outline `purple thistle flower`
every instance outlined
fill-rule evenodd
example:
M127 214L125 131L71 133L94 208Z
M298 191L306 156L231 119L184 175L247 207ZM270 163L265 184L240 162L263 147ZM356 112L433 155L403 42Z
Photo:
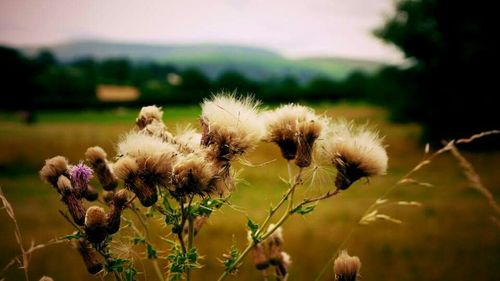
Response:
M70 176L73 187L78 194L82 196L86 191L87 190L87 186L89 182L93 175L93 170L82 162L81 161L78 165L74 165L70 167Z

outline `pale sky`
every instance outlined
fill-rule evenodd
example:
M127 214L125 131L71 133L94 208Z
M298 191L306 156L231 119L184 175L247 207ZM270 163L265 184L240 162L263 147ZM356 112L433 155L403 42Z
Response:
M393 47L383 43L372 35L371 31L382 23L385 16L390 15L393 9L393 0L197 0L141 0L102 0L98 1L82 0L0 0L0 44L15 45L38 45L59 43L75 39L102 39L127 42L166 43L225 43L269 48L289 57L320 56L341 56L382 60L394 62L400 61L403 55Z

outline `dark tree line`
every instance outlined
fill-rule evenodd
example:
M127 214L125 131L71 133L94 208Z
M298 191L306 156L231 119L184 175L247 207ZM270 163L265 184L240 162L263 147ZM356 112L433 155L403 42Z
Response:
M59 108L82 108L116 106L117 103L103 103L96 98L96 87L101 84L134 86L141 92L140 97L137 101L119 104L132 106L155 103L159 104L176 103L198 103L213 93L223 90L243 95L252 94L265 102L286 102L302 100L316 101L321 100L336 101L342 99L365 99L368 94L365 85L372 78L360 72L354 73L344 80L338 81L323 77L318 77L302 85L294 76L276 77L263 81L255 81L234 70L227 70L214 79L210 79L202 72L195 68L179 69L173 65L153 63L133 63L125 59L120 58L97 61L91 58L84 58L68 63L60 63L49 51L42 51L33 58L28 58L14 49L0 47L0 58L3 68L9 70L8 75L1 78L5 103L0 106L4 109L20 109L29 110ZM174 83L168 77L175 75L178 82Z

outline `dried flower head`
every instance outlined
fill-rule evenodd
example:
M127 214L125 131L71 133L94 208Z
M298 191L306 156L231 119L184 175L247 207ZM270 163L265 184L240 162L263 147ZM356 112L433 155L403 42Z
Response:
M178 133L174 139L175 144L179 147L178 148L179 152L186 154L193 153L201 149L201 141L202 135L189 127L184 130Z
M275 272L276 272L276 276L281 280L285 281L288 279L289 273L289 268L292 262L289 254L285 252L281 251L283 252L280 252L280 257L281 263L277 264Z
M93 174L93 170L82 162L78 163L80 164L70 166L69 171L71 181L77 195L77 196L81 197L82 196L86 193L88 184Z
M146 106L142 108L137 119L136 120L136 124L140 130L141 129L142 129L153 122L153 121L157 121L162 122L163 110L162 112L161 108L154 105L150 106Z
M263 270L267 269L270 265L270 263L266 253L266 251L262 243L258 243L252 247L252 252L253 260L257 270Z
M107 227L106 214L103 208L96 206L91 206L87 211L85 217L85 230L89 241L94 243L98 243L103 242L107 235L106 225Z
M85 209L81 201L75 194L71 185L71 181L65 176L61 175L57 181L57 185L59 192L62 196L61 198L62 202L66 205L70 214L74 221L78 225L83 225L85 218Z
M310 165L311 161L313 147L315 142L319 137L326 125L327 121L323 118L316 115L312 109L304 106L292 104L288 104L266 113L264 116L266 121L267 133L265 140L269 142L274 142L279 146L283 157L288 160L295 160L297 166L302 167L306 167Z
M324 142L323 147L325 154L337 169L338 173L335 182L336 187L342 190L346 189L354 182L363 177L368 177L378 175L382 175L386 173L388 158L385 148L382 144L382 140L377 133L370 131L365 127L354 127L346 122L340 121L333 128L332 135Z
M281 254L284 240L283 239L282 231L282 227L278 227L266 240L267 243L269 248L269 259L271 264L274 265L278 265L282 263L282 256ZM275 224L270 224L268 228L268 232L275 228Z
M52 277L44 276L40 278L39 281L55 281L51 278Z
M177 163L174 165L172 175L172 182L174 189L170 192L177 196L181 196L189 194L196 194L203 195L211 193L215 188L214 183L217 176L218 176L217 171L212 163L208 161L203 157L193 153L188 155L179 156Z
M41 179L50 184L57 189L57 183L59 176L64 175L68 175L68 161L65 157L61 156L58 156L45 160L45 164L39 172Z
M211 146L213 150L212 157L218 161L230 161L237 155L242 154L250 149L254 148L264 135L264 127L259 114L257 107L259 103L254 101L251 97L242 98L238 98L230 94L220 94L202 102L202 114L200 119L203 129L201 143L206 146Z
M125 181L126 186L136 194L141 202L145 206L150 206L157 201L157 186L161 186L165 187L169 186L171 181L172 167L176 161L177 153L175 145L167 143L156 137L144 134L145 133L129 133L118 145L118 151L122 158L117 161L114 166L117 176Z
M149 124L147 125L140 131L147 134L161 139L162 141L167 142L172 142L173 139L173 135L168 131L166 126L163 122L154 120Z
M77 241L76 246L78 250L82 257L87 269L90 274L95 274L101 271L103 268L102 264L101 264L95 251L85 239L82 238Z
M98 179L102 186L106 190L113 190L117 185L117 181L115 176L112 172L107 160L107 155L105 151L99 146L89 147L85 153L86 158L94 169L97 175Z
M360 259L356 256L349 256L346 250L343 250L339 255L334 262L334 267L333 267L335 275L335 280L340 281L356 281L361 265Z
M306 167L310 166L312 159L313 150L315 142L320 136L327 123L326 119L319 117L314 114L308 114L306 118L298 123L297 130L297 155L295 160L295 164L299 167Z

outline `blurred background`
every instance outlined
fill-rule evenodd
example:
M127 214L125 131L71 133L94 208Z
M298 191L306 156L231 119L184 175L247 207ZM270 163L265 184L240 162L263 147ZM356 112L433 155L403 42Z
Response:
M252 94L269 107L288 102L305 103L332 117L342 117L374 125L385 135L390 159L389 175L352 189L341 198L334 198L305 219L296 218L285 226L286 250L290 252L293 262L291 280L311 280L323 268L367 206L422 159L425 142L436 150L444 139L453 139L492 129L499 129L497 68L500 47L496 38L496 11L484 0L467 3L445 0L379 0L247 1L243 0L181 1L21 1L0 0L0 62L3 70L0 76L0 187L13 204L27 246L31 240L42 242L69 233L72 229L56 212L61 206L56 195L38 179L37 173L46 158L61 154L77 163L88 146L101 145L113 156L115 141L132 127L140 106L154 104L164 107L164 120L171 130L188 123L198 124L199 102L219 91L234 92L238 95ZM481 196L471 190L456 161L447 155L437 158L419 177L435 187L405 187L394 194L394 200L416 200L424 205L420 209L390 208L387 212L403 220L403 225L376 224L356 230L346 246L363 261L362 280L500 280L500 230L490 220L492 212ZM200 238L199 247L206 266L195 275L196 280L214 279L223 270L217 258L229 249L233 235L242 249L245 239L245 214L228 209L213 216ZM275 202L284 190L276 175L286 175L282 168L245 167L242 176L248 179L234 195L235 203L257 220L263 217L270 202ZM95 280L86 274L76 251L64 244L40 250L33 257L29 276L35 281L45 274L60 280ZM492 136L461 147L497 199L499 192L500 138ZM0 268L18 253L11 222L4 211L0 209ZM264 144L249 157L251 161L262 162L279 157L276 147ZM237 280L258 280L258 274L247 262ZM12 269L6 274L7 280L23 279L21 270ZM158 240L157 248L165 250L169 247ZM324 280L333 280L330 269ZM150 271L146 260L145 273Z

